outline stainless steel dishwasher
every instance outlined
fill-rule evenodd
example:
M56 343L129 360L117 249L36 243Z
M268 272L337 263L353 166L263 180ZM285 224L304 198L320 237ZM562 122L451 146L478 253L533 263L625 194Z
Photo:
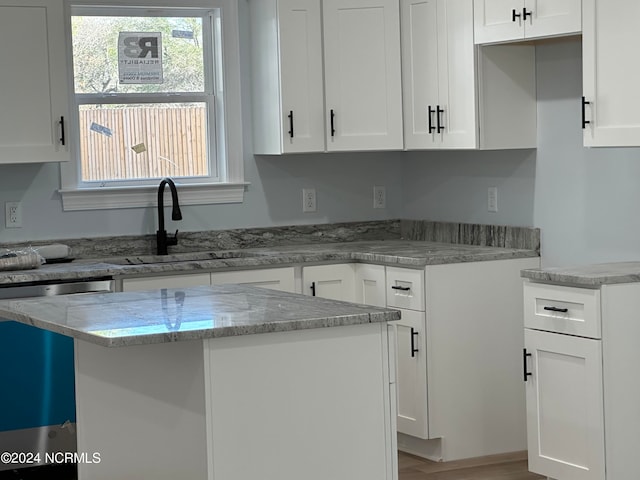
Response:
M73 339L13 321L5 321L0 318L0 452L12 452L32 455L39 454L39 463L45 463L47 453L76 451L75 417L74 364ZM0 287L0 299L11 299L78 294L105 293L114 291L115 284L112 278L90 278L81 280L11 284ZM25 467L32 467L36 464L23 462L17 463L0 463L0 471ZM20 460L30 460L25 455Z

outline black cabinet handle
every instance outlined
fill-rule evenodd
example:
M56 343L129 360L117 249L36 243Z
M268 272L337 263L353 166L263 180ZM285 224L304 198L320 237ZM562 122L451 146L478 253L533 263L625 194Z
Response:
M61 116L59 122L61 135L60 138L60 143L63 147L65 144L65 135L64 118L65 117Z
M524 382L527 382L527 377L532 375L532 373L527 371L527 357L531 357L532 355L531 353L527 353L527 351L525 347L523 350L523 378Z
M411 331L411 357L415 357L415 353L419 352L419 349L415 348L415 342L414 340L418 333L412 326Z
M312 294L312 296L316 296L316 283L314 282L312 282L310 287Z
M403 291L407 291L411 290L411 287L407 287L397 286L393 285L395 286L391 286L392 289L397 290Z
M331 136L334 137L336 132L335 125L335 114L333 109L331 109L330 112L330 120L331 132Z
M582 129L585 129L587 124L588 124L592 123L590 121L586 120L586 105L590 105L592 103L586 100L584 96L582 98Z
M562 308L551 306L546 306L542 308L544 309L544 310L556 312L566 313L568 312L568 308Z
M440 109L439 105L437 105L436 110L437 129L437 133L441 133L441 131L445 129L441 122L441 114L445 113L444 112L444 109Z
M516 22L517 20L515 19L520 18L521 18L521 14L519 13L517 13L516 9L513 9L512 12L512 22Z
M523 15L523 20L527 21L526 20L528 16L532 17L533 11L531 11L527 12L526 7L524 7L522 17Z
M428 133L430 134L436 129L433 125L433 121L432 117L435 112L435 110L431 108L430 104L428 107Z
M293 116L293 111L290 111L288 116L289 120L289 124L290 128L288 133L289 133L290 138L293 138L294 136Z

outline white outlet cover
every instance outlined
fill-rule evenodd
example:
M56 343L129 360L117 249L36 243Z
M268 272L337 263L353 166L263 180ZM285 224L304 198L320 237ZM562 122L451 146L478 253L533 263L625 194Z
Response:
M304 188L302 191L302 201L303 199L302 209L304 213L316 212L317 208L316 201L316 193L315 189L311 188Z
M498 194L497 187L489 187L488 189L487 206L489 212L497 212L498 210Z
M374 185L373 190L373 209L382 209L386 208L386 187L381 185Z

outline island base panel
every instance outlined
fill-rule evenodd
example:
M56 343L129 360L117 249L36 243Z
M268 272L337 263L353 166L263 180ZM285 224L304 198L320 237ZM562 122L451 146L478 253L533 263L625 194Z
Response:
M358 478L393 480L398 477L395 444L395 393L393 355L389 355L386 323L381 323L128 347L106 348L76 340L76 367L79 452L100 453L101 462L79 464L79 479L84 480L108 480L138 478L171 479L244 480L251 478L286 480L351 480Z

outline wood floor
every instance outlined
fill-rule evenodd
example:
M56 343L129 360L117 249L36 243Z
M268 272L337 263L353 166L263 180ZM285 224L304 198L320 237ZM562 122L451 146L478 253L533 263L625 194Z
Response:
M474 459L443 463L433 462L414 456L399 452L399 480L537 480L546 478L527 471L526 456L522 453L485 457ZM53 478L64 480L77 480L75 465L57 465L55 466L39 467L0 472L0 480L49 480Z
M434 462L401 452L399 452L399 480L535 480L547 478L528 472L525 452L512 454L491 456L451 462Z

